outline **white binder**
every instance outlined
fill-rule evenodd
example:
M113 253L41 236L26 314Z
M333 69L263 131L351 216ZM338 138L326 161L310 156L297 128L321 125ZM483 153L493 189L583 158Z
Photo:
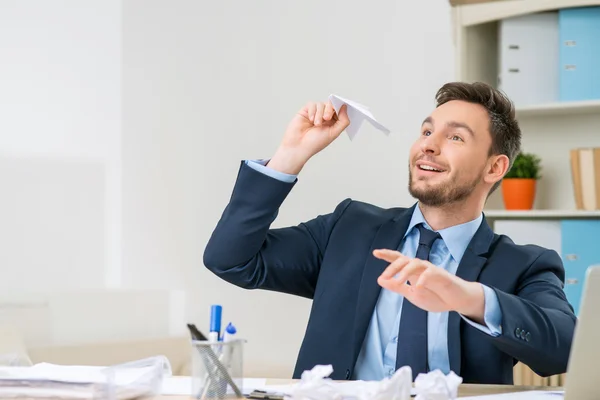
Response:
M499 24L499 67L498 88L504 91L514 102L517 107L549 103L558 101L559 75L559 43L558 12L545 12L541 13L531 14L501 20Z

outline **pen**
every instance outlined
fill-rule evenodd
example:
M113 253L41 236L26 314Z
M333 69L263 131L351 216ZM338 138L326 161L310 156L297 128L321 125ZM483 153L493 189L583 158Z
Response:
M209 340L216 342L220 340L221 322L222 306L218 305L213 305L211 308L210 325Z
M202 341L206 341L208 340L204 334L198 330L195 324L189 324L188 322L187 326L190 331L193 340Z

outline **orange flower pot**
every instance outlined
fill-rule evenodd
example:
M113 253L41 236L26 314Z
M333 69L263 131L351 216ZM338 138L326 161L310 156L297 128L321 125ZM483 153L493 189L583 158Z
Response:
M528 210L532 209L535 198L536 188L536 179L512 178L504 178L501 185L504 204L507 210Z

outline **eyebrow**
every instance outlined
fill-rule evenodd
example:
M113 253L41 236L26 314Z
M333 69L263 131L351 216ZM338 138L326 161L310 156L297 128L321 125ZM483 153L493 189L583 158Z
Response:
M446 124L447 127L456 128L461 128L466 130L470 135L474 137L474 131L466 124L461 122L455 121L451 121ZM432 117L430 116L423 121L422 125L429 124L434 125L434 121Z

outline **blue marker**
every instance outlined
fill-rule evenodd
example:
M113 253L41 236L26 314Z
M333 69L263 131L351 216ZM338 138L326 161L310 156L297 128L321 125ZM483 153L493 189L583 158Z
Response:
M231 370L233 361L234 354L234 350L233 345L225 345L224 352L224 358L223 362L224 362L228 370ZM235 340L235 335L237 331L235 327L232 323L229 323L225 329L223 336L223 343L229 343Z
M234 337L237 331L235 327L232 323L229 323L225 329L225 331L223 337L223 341L226 342L231 341Z
M213 305L211 308L210 326L209 339L211 341L217 342L220 338L221 324L222 306L218 305Z

